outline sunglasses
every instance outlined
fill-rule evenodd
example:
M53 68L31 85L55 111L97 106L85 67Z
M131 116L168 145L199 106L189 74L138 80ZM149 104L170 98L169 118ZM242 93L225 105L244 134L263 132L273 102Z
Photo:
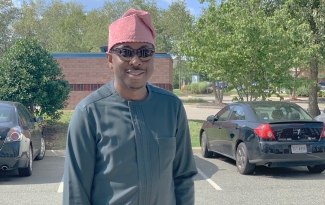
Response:
M155 52L155 50L150 48L130 49L132 48L115 48L110 50L115 53L119 56L121 60L126 61L131 61L135 54L137 54L137 55L141 61L146 62L144 61L148 61L151 59Z

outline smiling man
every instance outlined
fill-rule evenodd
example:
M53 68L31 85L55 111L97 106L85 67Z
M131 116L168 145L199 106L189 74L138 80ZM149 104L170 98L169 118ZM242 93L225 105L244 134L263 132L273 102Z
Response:
M181 100L172 93L152 85L148 81L154 71L155 33L149 12L130 9L119 19L109 26L109 35L107 56L109 67L114 70L114 79L91 94L81 101L76 107L68 128L64 173L64 181L63 204L98 205L167 205L190 205L194 204L194 185L193 178L197 173L192 151L186 114Z

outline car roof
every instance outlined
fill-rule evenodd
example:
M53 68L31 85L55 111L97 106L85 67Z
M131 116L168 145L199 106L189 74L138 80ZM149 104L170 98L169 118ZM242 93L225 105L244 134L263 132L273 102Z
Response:
M255 105L283 105L281 104L286 105L298 105L295 103L283 101L273 101L270 100L266 101L252 101L238 102L234 102L229 104L240 104Z
M17 104L21 104L19 102L7 101L0 101L0 107L13 107L19 105Z
M299 106L295 103L283 101L248 101L246 102L234 102L229 104L229 105L234 104L238 104L257 106Z

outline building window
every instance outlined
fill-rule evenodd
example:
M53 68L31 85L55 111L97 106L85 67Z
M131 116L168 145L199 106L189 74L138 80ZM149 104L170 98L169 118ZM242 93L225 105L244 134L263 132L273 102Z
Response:
M105 84L69 84L70 87L72 91L94 91L98 89L99 88ZM171 84L155 84L154 82L154 86L155 85L158 87L171 91L173 90L173 88Z
M69 85L72 91L94 91L98 89L99 88L105 84L71 84Z

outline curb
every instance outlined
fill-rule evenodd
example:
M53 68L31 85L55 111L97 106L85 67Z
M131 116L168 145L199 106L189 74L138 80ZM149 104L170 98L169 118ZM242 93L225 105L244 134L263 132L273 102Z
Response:
M65 150L46 150L45 156L48 157L64 157L65 155Z
M48 157L64 157L65 155L65 150L46 150L45 156ZM192 148L193 152L197 151L196 152L200 150L202 148L198 147L194 147Z

